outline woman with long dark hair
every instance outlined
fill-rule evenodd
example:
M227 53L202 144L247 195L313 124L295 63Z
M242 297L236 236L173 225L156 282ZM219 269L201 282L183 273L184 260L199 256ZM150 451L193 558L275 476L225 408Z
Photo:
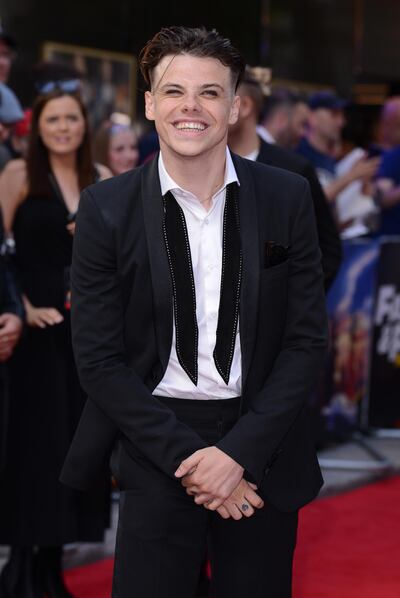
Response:
M79 81L48 82L33 106L30 143L26 161L16 160L8 164L0 179L0 193L6 232L14 236L16 248L16 262L23 286L27 325L26 333L11 362L9 441L5 484L0 493L0 544L11 545L10 558L2 573L0 586L7 597L37 598L46 595L50 598L66 598L71 596L64 584L61 569L62 546L67 543L81 541L101 541L107 517L108 496L107 481L91 495L75 492L61 485L58 477L85 399L84 394L79 384L71 347L69 319L69 269L71 261L75 214L78 206L80 191L86 186L109 175L108 170L92 163L87 114L78 92Z

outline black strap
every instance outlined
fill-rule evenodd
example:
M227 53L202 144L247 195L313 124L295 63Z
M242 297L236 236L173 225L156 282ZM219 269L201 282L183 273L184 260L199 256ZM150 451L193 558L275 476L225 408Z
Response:
M181 366L195 385L197 385L198 377L198 329L196 315L196 302L195 287L191 257L189 241L186 223L183 211L170 191L164 197L165 216L163 225L164 234L170 269L173 291L177 357Z
M214 360L218 371L226 384L229 383L230 372L233 358L239 313L240 292L242 273L242 255L240 237L238 206L238 186L235 182L227 186L225 209L224 212L222 266L220 299L218 321L216 336L216 343L213 354Z
M170 191L164 197L165 216L163 225L165 242L168 256L173 290L177 356L181 366L196 386L198 379L198 329L196 315L196 296L188 233L183 211ZM242 258L237 200L237 183L227 185L223 224L223 241L221 287L216 342L213 354L216 367L225 383L228 384L234 351L238 320L242 265Z

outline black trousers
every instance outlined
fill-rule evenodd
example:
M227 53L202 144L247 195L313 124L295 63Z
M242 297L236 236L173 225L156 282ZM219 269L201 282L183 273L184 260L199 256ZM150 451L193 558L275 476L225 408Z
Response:
M119 455L117 477L123 488L121 492L112 598L193 598L196 593L200 570L206 550L210 560L212 574L210 595L214 598L291 598L292 563L297 531L297 512L283 514L268 503L251 517L238 520L223 520L219 514L196 505L179 482L168 477L138 452L134 460L122 450ZM227 433L238 419L240 399L201 401L161 398L176 413L177 417L195 430L211 445Z

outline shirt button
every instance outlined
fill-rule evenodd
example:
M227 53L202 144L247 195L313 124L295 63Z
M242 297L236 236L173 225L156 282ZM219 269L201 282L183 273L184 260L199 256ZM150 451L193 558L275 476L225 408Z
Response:
M211 314L211 318L215 320L217 318L217 314L216 312L212 312Z
M205 218L204 223L208 225L209 224L209 220L207 218L206 220Z

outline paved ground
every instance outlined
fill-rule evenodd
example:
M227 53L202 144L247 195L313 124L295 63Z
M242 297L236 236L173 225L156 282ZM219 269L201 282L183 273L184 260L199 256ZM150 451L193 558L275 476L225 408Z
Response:
M340 493L371 482L388 475L400 473L400 434L398 438L387 438L375 437L367 439L367 447L364 446L364 439L349 442L322 450L319 455L324 477L325 483L320 495L321 497ZM107 532L105 542L101 544L79 544L67 546L65 552L65 566L68 568L81 565L111 556L114 550L118 504L114 500L112 510L112 527ZM0 547L0 570L7 558L7 547Z

